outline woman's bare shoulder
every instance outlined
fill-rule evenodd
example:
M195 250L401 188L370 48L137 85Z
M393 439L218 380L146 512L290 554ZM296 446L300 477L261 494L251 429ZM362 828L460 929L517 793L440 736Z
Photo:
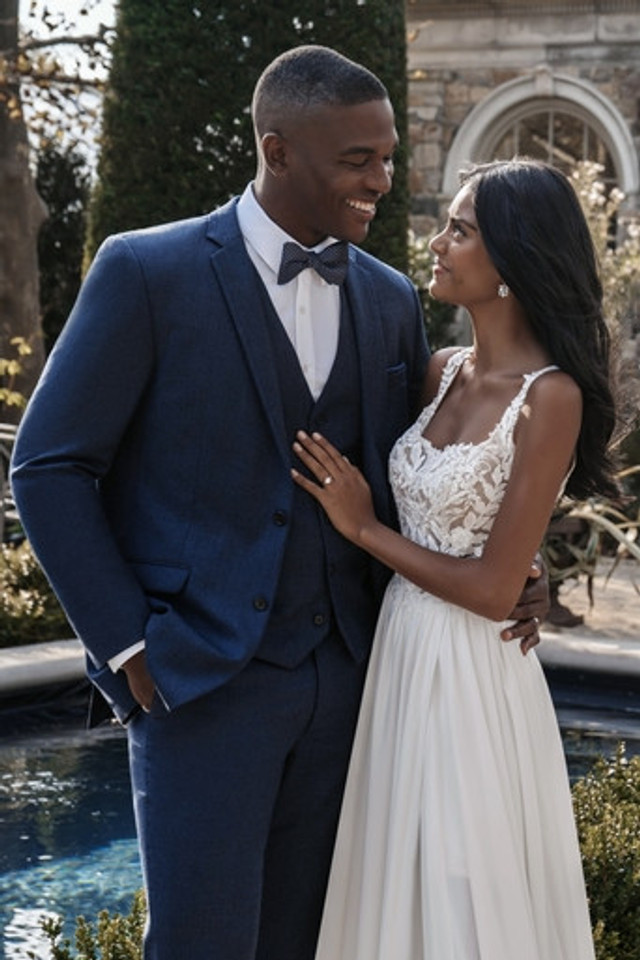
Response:
M580 410L582 405L582 392L576 381L568 374L560 370L551 370L536 378L528 391L528 400L532 406L539 406L543 409L551 407L555 408L557 404L569 405L570 408Z
M574 434L579 428L583 405L581 389L574 379L568 374L558 370L549 372L539 377L532 383L522 410L517 432L521 436L529 435L533 438L540 439L546 434L552 433L560 437L563 433Z

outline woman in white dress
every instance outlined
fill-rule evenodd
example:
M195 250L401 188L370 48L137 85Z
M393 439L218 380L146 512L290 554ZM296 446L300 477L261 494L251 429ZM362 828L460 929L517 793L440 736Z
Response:
M294 479L318 500L339 532L394 570L381 611L346 788L316 960L594 960L590 924L563 749L549 693L536 655L499 640L495 622L505 620L517 599L561 488L576 496L616 493L607 447L614 425L614 406L608 378L608 340L594 250L578 200L568 180L553 168L533 161L516 160L477 167L468 173L452 205L446 227L431 243L436 259L429 291L439 300L467 307L473 321L474 347L442 350L432 357L427 376L424 411L391 451L390 472L402 533L378 522L365 479L323 436L300 434L295 449L308 474L293 471Z

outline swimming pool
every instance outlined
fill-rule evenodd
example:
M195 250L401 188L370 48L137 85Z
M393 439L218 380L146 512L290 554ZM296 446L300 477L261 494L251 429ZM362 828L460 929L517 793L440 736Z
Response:
M114 726L88 732L77 725L51 733L17 737L0 744L0 928L2 932L0 956L8 960L27 960L28 950L43 958L47 957L39 919L44 914L62 914L71 921L80 913L93 920L101 908L128 913L132 893L142 884L131 805L124 731Z
M128 913L133 892L142 885L130 795L125 732L115 725L87 732L79 719L45 733L41 727L24 736L14 734L0 740L0 956L4 960L27 960L29 950L42 960L49 957L39 925L42 914L65 915L71 935L75 916L82 914L93 920L101 909ZM630 703L619 693L612 708L612 694L593 691L586 685L551 683L572 778L585 774L598 755L612 755L619 740L625 739L629 756L640 752L640 708L636 694Z

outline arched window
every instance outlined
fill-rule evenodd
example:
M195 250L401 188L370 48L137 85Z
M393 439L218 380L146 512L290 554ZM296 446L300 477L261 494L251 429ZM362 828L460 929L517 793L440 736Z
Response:
M602 168L601 180L610 188L619 184L612 156L605 142L590 123L588 119L566 102L556 104L550 108L548 104L534 101L526 104L517 116L510 115L507 128L493 131L492 143L487 145L487 159L507 159L515 155L523 155L548 162L569 176L578 162L587 160L599 164Z
M459 170L467 163L508 157L518 153L546 160L568 172L577 161L584 159L594 160L603 166L603 177L608 184L618 186L626 196L630 207L637 208L640 180L638 156L627 123L614 104L593 85L575 78L552 73L546 65L531 74L502 84L475 107L460 126L448 153L443 176L443 194L453 196L457 188Z

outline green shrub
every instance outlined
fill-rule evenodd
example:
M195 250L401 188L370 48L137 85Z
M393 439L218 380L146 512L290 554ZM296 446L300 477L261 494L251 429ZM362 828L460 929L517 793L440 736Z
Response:
M3 544L0 553L0 648L71 638L74 634L58 602L27 541L23 541L20 545Z
M77 918L75 932L75 952L69 939L61 939L62 935L63 920L59 918L42 920L42 928L49 942L51 953L51 960L142 960L142 939L146 916L146 907L143 891L138 891L134 896L131 909L128 915L110 914L105 910L101 911L95 924L88 922L82 916ZM36 955L29 951L28 956L34 960Z
M183 0L119 0L112 63L104 101L100 158L88 225L87 260L91 258L101 240L110 233L209 212L243 189L255 173L255 144L249 111L255 81L270 61L286 49L303 44L326 44L364 64L383 80L394 106L400 143L395 159L394 190L382 200L364 248L400 269L407 270L406 236L409 210L405 3L396 0L305 0L226 0L198 4Z
M622 744L613 760L597 760L592 772L573 786L574 805L590 907L597 960L640 960L640 756L627 760Z

